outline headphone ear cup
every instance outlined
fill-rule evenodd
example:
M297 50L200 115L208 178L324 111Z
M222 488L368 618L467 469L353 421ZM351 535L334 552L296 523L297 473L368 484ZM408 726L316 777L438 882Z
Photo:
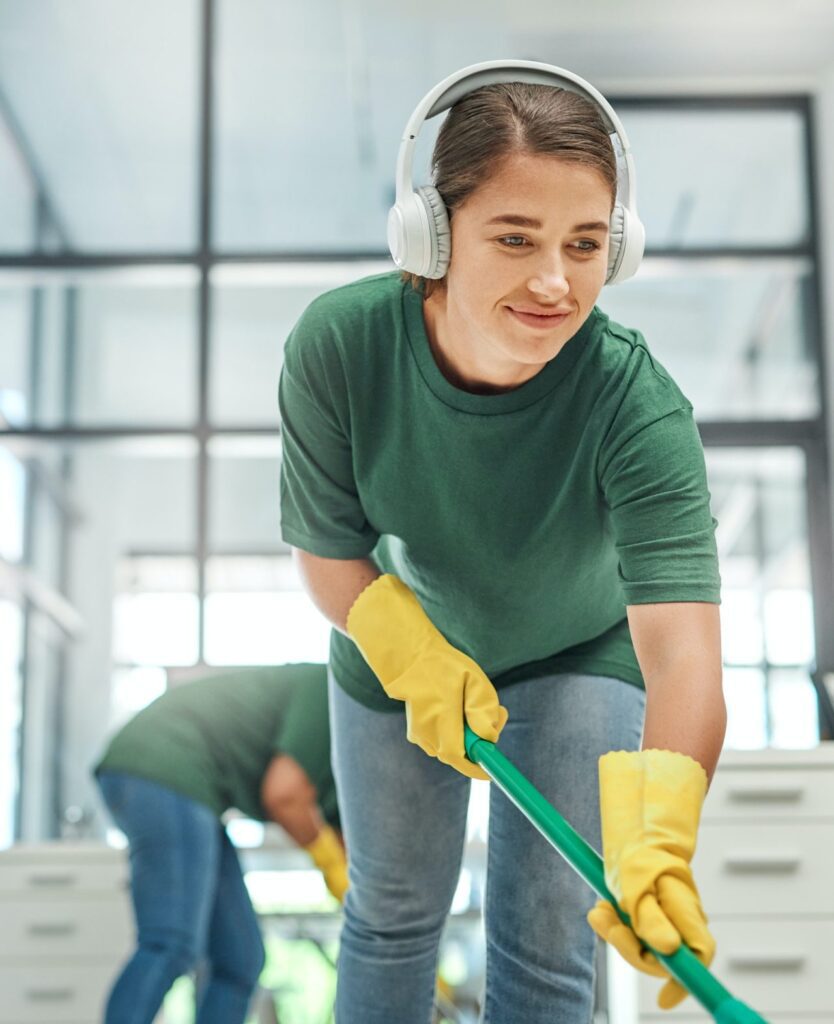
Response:
M420 274L425 259L426 241L425 213L424 203L412 192L402 202L398 202L390 208L387 223L387 238L390 251L396 265L404 271Z
M620 264L620 257L623 247L625 228L624 209L620 203L615 203L609 222L609 246L607 272L605 284L614 283Z
M642 259L645 242L645 230L642 222L619 203L615 203L609 223L609 248L607 273L605 284L621 283L635 274Z
M421 186L415 192L425 204L430 240L426 251L431 255L421 276L431 279L440 279L446 274L451 256L451 234L448 214L440 193L432 186Z

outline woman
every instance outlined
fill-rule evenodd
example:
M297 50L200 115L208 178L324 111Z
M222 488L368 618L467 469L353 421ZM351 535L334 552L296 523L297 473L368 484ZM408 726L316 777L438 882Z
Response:
M635 933L662 952L673 952L683 937L706 963L714 951L690 869L702 799L724 738L725 712L721 687L719 576L702 450L691 407L639 334L612 322L594 305L606 280L617 279L623 212L615 204L619 172L600 103L520 70L547 66L518 62L492 85L483 78L498 62L462 71L432 156L436 192L423 193L434 232L427 278L394 272L373 276L322 295L307 308L287 340L279 396L283 416L282 533L294 550L309 595L334 626L329 665L334 768L351 864L340 953L337 1024L424 1024L429 1018L436 950L459 874L470 778L485 774L467 760L462 743L464 717L478 735L494 742L592 844L602 844L609 887L631 917L634 933L622 926L607 903L591 909L590 923L634 964L651 973L665 973L651 956L642 954ZM592 1011L594 936L585 919L594 902L591 892L499 792L492 791L486 899L486 988L483 1019L487 1022L588 1024ZM388 237L399 259L404 245L421 252L392 212ZM678 1004L685 993L671 980L659 996L661 1007ZM407 127L404 146L412 145L417 128ZM553 68L544 75L582 81Z
M307 850L334 896L341 900L347 885L347 870L330 761L326 666L298 664L238 670L174 687L138 713L112 739L93 770L110 815L129 840L132 896L137 926L137 947L114 983L108 998L104 1024L151 1024L173 982L202 963L207 964L206 983L198 995L197 1024L242 1024L264 963L264 948L236 852L220 819L231 806L257 820L276 820L296 843Z

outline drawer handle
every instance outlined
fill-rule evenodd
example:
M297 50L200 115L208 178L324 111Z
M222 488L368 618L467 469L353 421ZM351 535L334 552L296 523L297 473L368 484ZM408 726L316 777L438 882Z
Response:
M33 924L29 926L28 931L30 935L38 937L57 936L64 936L73 934L77 929L75 924L68 922L64 923L49 923Z
M56 874L29 875L29 881L32 886L65 886L74 884L77 881L76 876L69 874L60 875Z
M791 873L797 871L801 863L801 857L796 854L752 854L728 855L723 862L727 872L741 874L762 874Z
M32 989L26 990L25 996L27 1000L34 1002L52 1002L65 1001L73 998L75 994L75 990L70 988L59 988L45 989Z
M806 957L801 954L792 954L788 953L778 954L752 952L745 954L741 954L728 957L728 965L732 968L742 971L778 970L785 971L799 971L806 962Z
M803 787L771 786L758 786L754 787L732 787L727 790L729 799L738 802L787 803L798 802L801 798L804 791Z

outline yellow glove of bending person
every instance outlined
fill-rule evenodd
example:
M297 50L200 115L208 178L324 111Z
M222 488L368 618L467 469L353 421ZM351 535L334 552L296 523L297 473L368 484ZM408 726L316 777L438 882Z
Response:
M348 613L346 628L389 696L405 702L408 740L470 778L489 779L484 771L466 758L464 746L464 718L476 735L495 743L507 719L507 710L499 704L497 692L477 663L448 642L430 620L411 589L394 575L385 574L372 581L359 595Z
M690 867L695 848L701 809L707 791L707 775L701 764L686 755L655 749L636 752L618 751L605 754L599 761L601 823L606 884L631 922L631 929L624 925L609 902L600 900L587 916L590 926L634 967L654 976L669 977L669 972L639 943L638 938L666 956L675 952L683 940L702 963L709 966L715 953L715 940L710 933ZM657 995L660 1009L671 1009L685 998L687 991L671 978Z
M342 903L348 887L347 859L344 848L332 826L325 825L314 840L304 848L323 875L328 890Z

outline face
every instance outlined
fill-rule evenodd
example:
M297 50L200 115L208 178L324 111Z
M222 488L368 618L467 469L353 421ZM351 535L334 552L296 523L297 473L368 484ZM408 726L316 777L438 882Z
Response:
M580 328L593 308L606 278L611 190L597 170L551 156L514 154L455 211L451 219L451 259L444 286L426 301L427 308L433 304L430 337L446 368L464 386L489 389L513 388L536 375Z

